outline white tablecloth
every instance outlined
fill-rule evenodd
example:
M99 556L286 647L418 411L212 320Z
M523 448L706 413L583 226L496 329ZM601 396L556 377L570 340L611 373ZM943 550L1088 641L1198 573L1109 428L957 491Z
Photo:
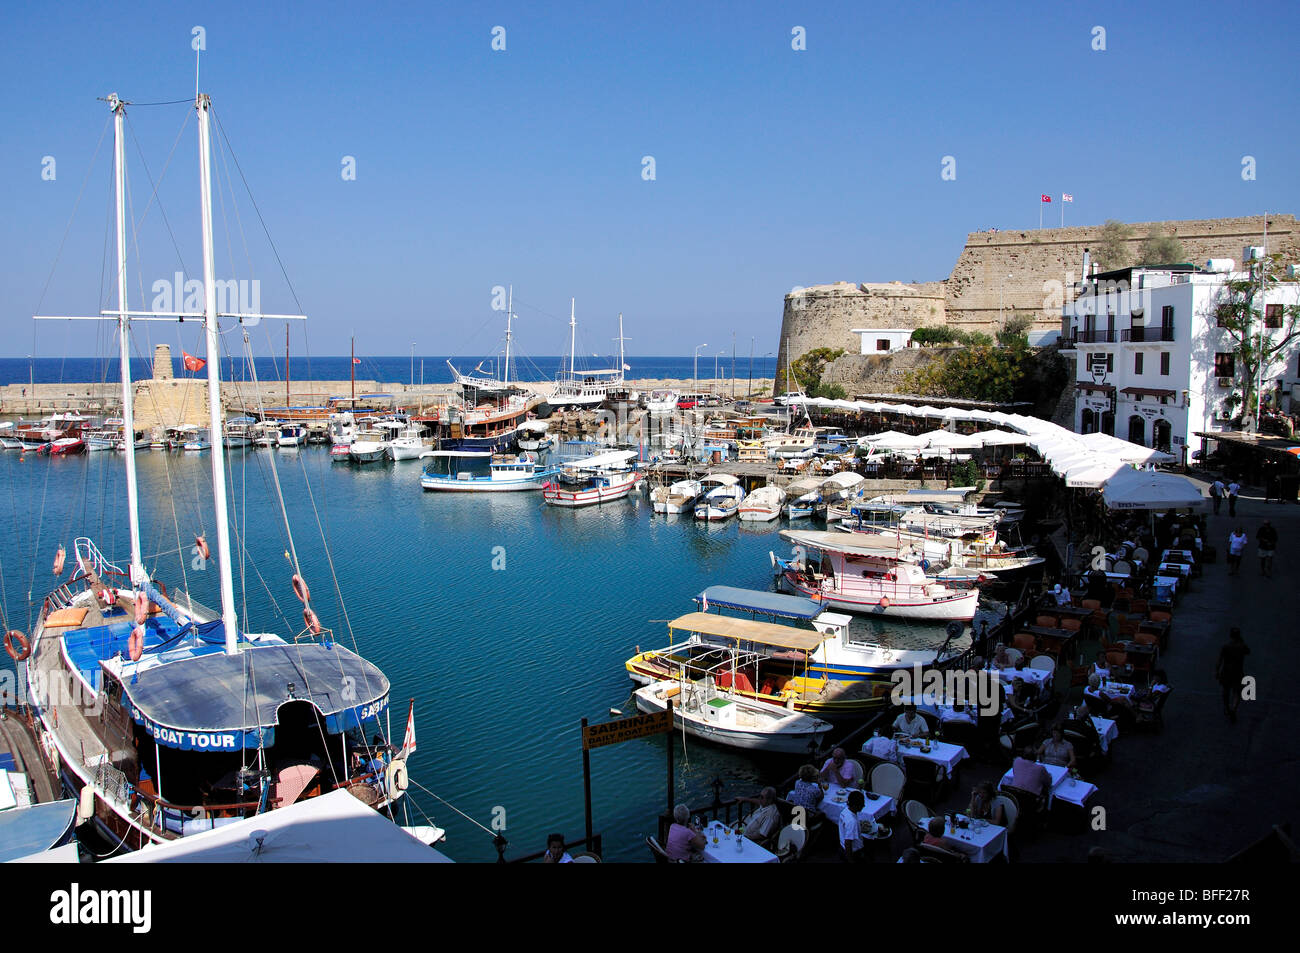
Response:
M959 828L955 831L946 830L942 838L946 846L955 851L969 856L973 863L987 863L1000 853L1009 858L1009 849L1007 835L1007 829L990 823L981 830L976 830L973 825L965 829ZM930 818L926 818L920 822L922 829L927 828Z
M779 861L776 855L742 836L739 838L741 850L736 849L738 839L732 830L718 821L713 821L705 829L706 845L703 851L705 861L711 863L774 863ZM713 840L716 831L720 841L715 845Z
M1047 770L1051 778L1051 789L1048 796L1048 807L1052 805L1053 801L1057 799L1082 807L1087 798L1099 789L1094 785L1081 780L1070 778L1067 767L1038 762ZM1012 784L1012 771L1008 770L1001 779L1000 786Z
M915 747L899 747L900 757L905 759L909 757L916 757L939 764L946 775L950 775L957 764L969 757L964 747L941 741L931 741L931 751L925 752Z
M995 669L1000 681L1009 687L1013 686L1015 678L1019 678L1040 688L1056 674L1050 670L1035 669L1027 666L1018 670L1013 668Z
M1113 720L1092 716L1091 720L1099 735L1101 749L1104 754L1108 752L1110 742L1118 737L1117 723Z
M846 800L838 800L836 795L842 792L847 796L848 790L832 783L819 807L825 817L835 823L846 807ZM874 801L864 790L865 803L862 815L877 821L882 817L894 811L894 799L886 795L876 795Z

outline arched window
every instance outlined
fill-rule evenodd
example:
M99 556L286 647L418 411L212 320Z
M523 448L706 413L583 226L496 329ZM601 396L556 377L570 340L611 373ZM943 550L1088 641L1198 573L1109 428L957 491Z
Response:
M1145 420L1139 415L1136 414L1129 417L1129 429L1128 440L1138 445L1145 446Z

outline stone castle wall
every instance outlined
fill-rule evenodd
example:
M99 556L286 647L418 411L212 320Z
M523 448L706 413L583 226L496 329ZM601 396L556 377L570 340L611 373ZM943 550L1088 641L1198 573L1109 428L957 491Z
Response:
M1102 225L1028 230L970 233L949 277L943 281L914 284L856 284L841 282L797 290L786 296L776 374L777 393L785 391L786 362L816 347L844 348L848 354L860 354L860 336L849 332L855 327L913 327L946 324L966 330L996 331L1003 319L1017 312L1033 314L1037 330L1059 330L1062 305L1081 275L1085 247L1095 251L1101 241ZM1264 244L1264 215L1222 219L1131 223L1128 244L1133 260L1153 226L1183 243L1183 260L1203 264L1208 258L1230 258L1240 263L1243 246ZM1269 215L1267 225L1269 252L1283 251L1292 261L1300 256L1300 230L1294 215Z

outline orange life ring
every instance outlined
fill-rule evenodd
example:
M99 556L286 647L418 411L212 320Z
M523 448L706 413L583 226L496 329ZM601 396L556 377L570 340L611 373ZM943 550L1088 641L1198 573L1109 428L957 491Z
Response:
M294 574L292 578L292 586L295 594L304 605L310 604L310 591L306 583L300 575Z
M138 626L143 624L147 618L148 612L148 598L144 592L140 592L135 595L134 612L135 621Z
M53 574L60 577L64 572L66 557L66 550L61 544L58 548L53 565Z
M318 617L311 608L304 608L303 613L304 622L307 629L314 635L319 635L322 630Z
M195 545L201 558L206 561L211 558L210 548L206 542L204 535L199 535L195 537Z
M144 630L142 625L137 625L132 631L128 641L128 651L132 661L139 661L143 654L144 640Z
M19 630L8 630L4 637L4 649L14 661L24 661L30 657L31 651L29 639ZM15 648L15 642L20 647Z

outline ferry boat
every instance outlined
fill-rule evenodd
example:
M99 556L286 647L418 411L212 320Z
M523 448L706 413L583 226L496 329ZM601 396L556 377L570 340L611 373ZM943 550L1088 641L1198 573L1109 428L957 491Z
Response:
M722 521L736 515L745 492L737 476L724 473L706 474L702 479L703 495L696 503L694 513L696 519L708 521Z
M535 456L523 453L516 456L493 454L487 451L435 451L424 453L421 458L429 461L422 474L421 485L424 490L451 492L505 492L542 490L545 479L556 471L541 466Z
M687 479L673 482L673 484L655 487L650 494L653 512L663 514L678 514L689 512L693 514L696 501L704 490L700 480Z
M215 553L221 599L220 611L207 610L181 591L170 592L144 568L134 447L124 455L130 562L125 569L109 561L88 537L76 538L73 575L65 579L62 547L54 565L58 583L41 604L31 639L7 648L25 670L28 700L42 727L47 753L67 785L78 794L80 818L93 823L108 844L130 850L215 828L333 790L346 790L381 812L405 795L407 746L396 753L384 743L390 686L382 671L341 644L316 619L309 591L294 559L293 591L303 603L304 630L290 639L241 627L235 596L224 448L218 439L211 452ZM118 307L112 314L119 331L125 432L133 432L126 260L124 104L113 94L117 207ZM201 93L194 102L198 116L204 274L212 281L214 266L210 185L210 103ZM211 298L203 318L207 343L211 433L221 433L218 316Z
M543 501L550 505L568 508L577 508L609 502L625 498L641 479L641 475L632 465L638 454L634 451L613 451L593 456L564 467L543 485Z
M738 515L740 520L762 522L774 520L779 516L786 497L785 490L771 484L756 489L743 498L739 506Z
M900 561L897 546L869 538L855 538L857 534L782 530L780 536L795 546L797 554L791 561L769 554L779 579L795 593L821 599L825 604L864 614L914 619L970 621L978 605L979 591L953 589L930 581L919 564Z

